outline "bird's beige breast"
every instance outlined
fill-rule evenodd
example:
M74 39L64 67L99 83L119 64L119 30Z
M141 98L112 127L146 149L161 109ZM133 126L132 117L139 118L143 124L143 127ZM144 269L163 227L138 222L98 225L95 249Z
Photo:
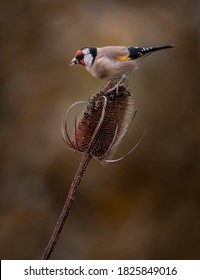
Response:
M86 69L95 77L101 79L106 79L110 80L119 79L123 76L128 76L136 67L136 62L131 60L127 61L120 61L122 62L111 60L110 59L103 57L105 58L100 58L95 62L94 63L90 69Z

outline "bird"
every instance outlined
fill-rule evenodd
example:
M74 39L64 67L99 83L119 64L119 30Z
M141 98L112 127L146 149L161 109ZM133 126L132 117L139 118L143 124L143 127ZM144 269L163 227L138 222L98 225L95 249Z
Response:
M116 46L92 47L84 47L80 49L76 52L75 57L70 61L70 66L77 64L84 66L87 71L94 77L100 79L113 81L114 80L118 80L114 88L110 90L118 89L119 84L122 80L127 78L133 71L137 69L142 59L153 52L174 47L174 45L170 45L166 45L146 47L138 47Z

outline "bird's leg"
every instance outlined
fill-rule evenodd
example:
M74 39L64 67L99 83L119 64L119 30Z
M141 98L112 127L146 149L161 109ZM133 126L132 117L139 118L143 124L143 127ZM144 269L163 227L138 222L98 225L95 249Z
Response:
M119 84L120 86L121 82L127 77L122 76L112 88L107 91L107 93L112 92L115 90L116 90L116 94L118 94Z

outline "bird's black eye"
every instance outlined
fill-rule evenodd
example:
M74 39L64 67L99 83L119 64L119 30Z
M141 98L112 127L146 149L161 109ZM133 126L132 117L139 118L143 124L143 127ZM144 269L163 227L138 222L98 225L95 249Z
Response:
M83 59L85 57L83 56L85 55L81 54L77 56L76 55L76 59L80 60L79 61Z

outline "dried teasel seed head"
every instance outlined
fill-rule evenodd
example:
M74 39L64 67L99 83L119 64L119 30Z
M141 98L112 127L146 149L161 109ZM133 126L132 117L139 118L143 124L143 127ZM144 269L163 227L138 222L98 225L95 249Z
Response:
M114 89L117 82L108 82L105 86L96 93L96 95L89 99L85 110L77 122L75 120L75 127L71 137L69 137L67 130L67 119L70 111L78 102L71 106L63 120L62 131L62 135L64 140L73 150L82 152L83 153L88 153L103 163L110 163L118 161L116 160L110 160L111 157L120 143L127 131L130 123L134 116L133 103L132 97L127 88L127 82L121 82L115 90Z

